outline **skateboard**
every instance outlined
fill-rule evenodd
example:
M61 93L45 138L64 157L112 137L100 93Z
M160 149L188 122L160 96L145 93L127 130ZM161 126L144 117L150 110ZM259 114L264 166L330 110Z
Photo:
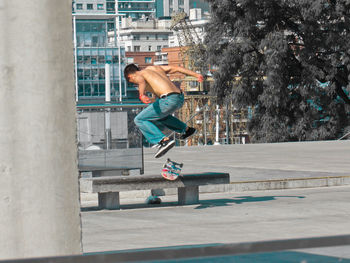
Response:
M170 180L172 181L177 179L180 175L183 165L182 163L178 163L173 161L168 158L166 162L163 166L161 173L162 177L168 180Z

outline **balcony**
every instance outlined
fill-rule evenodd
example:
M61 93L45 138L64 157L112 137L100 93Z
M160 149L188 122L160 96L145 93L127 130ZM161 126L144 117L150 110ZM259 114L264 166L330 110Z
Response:
M155 9L143 8L119 8L119 12L137 12L150 13L154 13L155 11Z

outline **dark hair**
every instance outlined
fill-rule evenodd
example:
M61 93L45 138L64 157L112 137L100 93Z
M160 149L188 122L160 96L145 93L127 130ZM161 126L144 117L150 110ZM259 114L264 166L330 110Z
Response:
M128 81L128 78L129 74L132 74L138 71L140 71L140 70L137 65L133 64L130 64L126 66L124 70L124 75L126 80Z

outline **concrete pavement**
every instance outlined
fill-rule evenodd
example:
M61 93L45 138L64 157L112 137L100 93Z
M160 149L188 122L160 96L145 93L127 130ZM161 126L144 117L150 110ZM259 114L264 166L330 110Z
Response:
M182 207L176 204L177 196L166 190L167 195L162 197L163 203L159 205L145 205L145 197L149 196L149 191L136 191L121 193L122 210L116 211L96 210L97 196L82 194L82 215L84 252L94 252L179 246L186 247L201 244L231 243L350 234L350 141L327 141L317 142L210 146L188 147L175 147L165 158L153 159L154 149L145 149L145 174L157 174L167 157L184 163L183 173L204 172L230 172L231 184L219 187L201 187L200 204ZM308 250L307 253L329 256L340 256L350 259L350 246L346 247Z
M202 194L200 204L188 206L176 206L176 196L169 196L163 197L164 202L160 205L146 205L143 199L128 199L121 210L108 211L106 210L96 211L91 203L86 203L83 208L82 217L83 240L84 252L94 252L167 247L179 246L186 247L202 244L218 244L273 240L350 234L350 186L340 186L336 187L261 191L247 192ZM350 259L350 246L341 248L319 249L310 252L316 254L338 256Z
M327 174L332 175L350 175L350 162L348 161L350 157L350 140L345 141L300 142L286 143L262 144L243 144L208 146L180 147L173 148L166 156L158 159L153 158L154 149L145 149L145 174L151 174L159 171L159 166L165 162L166 158L170 158L184 163L183 172L204 172L212 170L219 172L232 172L232 178L236 180L257 180L276 179L284 177L292 178L301 177L309 177L322 176Z
M159 174L162 166L167 158L184 163L183 173L218 172L225 172L230 173L231 184L223 186L204 186L199 188L203 192L231 192L251 190L295 189L293 188L318 187L344 185L350 185L350 140L345 141L298 142L289 143L230 145L207 146L175 147L164 157L157 159L153 157L156 150L147 148L144 151L145 175ZM134 192L130 196L142 196L143 192ZM175 193L175 191L171 190L166 193ZM125 192L124 195L129 196Z

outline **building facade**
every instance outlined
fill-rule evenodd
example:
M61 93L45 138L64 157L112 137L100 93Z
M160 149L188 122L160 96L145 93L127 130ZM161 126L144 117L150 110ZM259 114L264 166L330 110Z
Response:
M155 5L156 0L118 0L118 9L119 13L125 14L125 17L129 17L133 19L151 18L155 18L156 14L156 3Z
M145 17L155 17L155 11L156 13L155 4L155 0L117 0L119 1L113 0L73 0L73 8L75 12L79 12L99 14L116 14L116 8L118 12L124 14L126 17L130 17L134 19L137 19Z
M138 65L140 69L143 69L147 67L147 66L151 66L154 65L156 55L154 54L157 52L126 52L126 59L128 64L133 63Z
M75 0L73 4L74 45L76 84L76 99L78 103L99 102L104 102L106 95L106 64L109 64L108 71L110 73L109 80L110 80L111 100L119 102L128 98L128 90L132 91L136 89L132 85L128 86L123 74L123 70L126 62L125 57L125 49L121 46L119 49L117 41L110 42L108 38L108 32L116 32L116 15L114 10L110 4L115 2L104 0Z
M107 0L73 0L73 12L75 13L96 14L107 14L105 13L114 14L115 12L115 1Z
M162 17L166 17L170 16L174 13L179 12L184 12L188 14L189 16L190 9L195 8L201 8L204 13L209 12L209 4L207 1L203 0L157 0L156 3L156 16L157 18Z
M170 29L171 19L161 19L138 20L134 21L130 18L122 18L121 28L120 33L120 42L127 52L154 52L159 51L163 48L168 47L169 38L173 33ZM110 41L114 41L114 32L109 32Z

